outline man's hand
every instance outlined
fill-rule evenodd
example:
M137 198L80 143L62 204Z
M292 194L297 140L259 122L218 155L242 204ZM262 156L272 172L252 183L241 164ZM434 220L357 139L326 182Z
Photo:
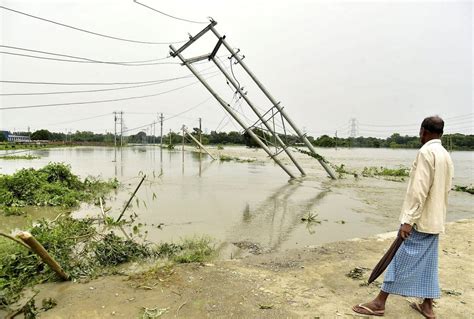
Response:
M404 241L406 239L410 236L412 230L412 226L408 224L404 223L400 228L400 235Z

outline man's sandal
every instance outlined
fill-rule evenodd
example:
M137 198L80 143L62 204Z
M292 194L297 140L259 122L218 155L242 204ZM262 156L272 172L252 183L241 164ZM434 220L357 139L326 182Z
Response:
M410 307L417 311L418 312L426 318L429 319L435 319L436 317L434 315L432 316L426 314L421 307L421 305L417 303L414 302L410 304Z
M363 305L364 304L360 304L352 307L352 310L357 313L366 315L379 316L384 316L384 310L373 310L368 307Z

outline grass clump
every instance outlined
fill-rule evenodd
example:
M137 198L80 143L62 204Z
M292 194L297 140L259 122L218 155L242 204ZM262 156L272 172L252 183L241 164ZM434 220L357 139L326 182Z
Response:
M30 160L37 159L41 158L39 156L27 155L3 155L5 156L0 156L0 159L7 160Z
M182 263L203 262L212 259L216 254L215 246L211 238L207 236L200 237L183 238L179 244L171 243L164 243L160 245L157 250L157 254L158 256L167 258L178 263Z
M185 238L180 245L181 251L179 252L172 258L175 262L182 263L204 262L214 257L216 251L214 246L210 237L202 236L203 237Z
M104 236L101 241L96 243L94 246L94 251L95 257L98 263L103 266L114 266L136 259L149 257L153 255L152 250L147 246L135 242L129 239L125 240L116 235L112 232Z
M466 192L474 195L474 187L472 185L468 186L454 185L453 190L455 191L462 192Z
M233 161L243 163L249 163L257 161L255 160L257 159L248 158L244 158L234 157L226 155L220 155L219 160L222 162L226 162Z
M362 176L367 177L381 176L398 177L405 177L409 176L409 173L410 169L406 167L401 167L394 169L384 167L380 166L382 167L364 167L363 171L362 172Z
M82 181L78 176L73 174L69 165L58 163L51 163L40 169L25 168L18 171L12 175L0 175L0 208L2 211L6 207L41 206L58 206L71 207L75 206L82 201L89 201L99 196L103 196L111 190L117 188L119 184L116 179L105 181L89 177Z

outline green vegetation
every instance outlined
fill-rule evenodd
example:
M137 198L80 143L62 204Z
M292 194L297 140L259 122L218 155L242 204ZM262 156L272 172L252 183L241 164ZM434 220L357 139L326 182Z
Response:
M297 151L301 153L305 154L314 158L325 163L328 163L328 161L322 156L321 155L312 153L312 152L297 148L296 149Z
M46 148L46 144L35 144L37 143L31 144L27 144L5 143L1 143L0 141L0 150L11 150L30 149L42 149Z
M249 158L245 158L233 157L226 155L220 155L219 159L221 162L225 162L232 161L243 163L249 163L254 162L257 160L255 159Z
M382 167L364 167L363 171L362 172L362 176L367 177L382 176L401 177L405 177L409 176L409 173L410 169L406 167L401 167L397 169L392 169L384 167L380 166Z
M98 233L91 219L78 220L68 217L64 217L54 221L40 220L30 231L52 256L72 278L95 275L103 271L103 266L114 265L140 257L151 255L153 251L145 245L122 239L112 233L103 235ZM0 305L7 305L17 300L21 291L24 287L56 279L55 273L41 261L37 255L10 240L2 239L0 243Z
M214 257L216 253L216 251L211 238L206 236L201 237L187 238L183 239L181 244L178 245L179 249L178 251L171 255L173 261L180 263L185 263L202 262L210 259Z
M335 165L331 165L335 171L337 174L338 172L338 178L342 178L347 174L353 175L356 179L357 177L358 179L359 175L356 171L349 171L345 168L345 164L340 164L339 166Z
M422 147L418 136L409 136L407 135L403 136L397 133L393 133L390 137L384 139L380 138L370 137L344 138L338 138L325 135L319 137L315 139L308 137L312 144L319 147L354 147L377 148L417 148ZM474 135L454 134L448 134L442 136L442 142L448 150L474 150Z
M462 192L466 192L474 195L474 187L472 185L468 186L465 186L455 185L453 188L454 191Z
M60 163L51 163L40 169L36 170L32 168L22 169L11 175L0 175L0 209L4 210L5 207L41 206L57 206L72 207L78 204L82 201L89 201L95 198L103 196L113 189L117 188L119 184L117 180L113 179L105 182L95 178L89 177L83 181L71 172L70 166Z
M310 212L309 212L307 216L301 218L301 221L305 222L309 223L307 224L314 223L321 224L321 221L317 219L318 214L314 214Z
M27 155L3 155L5 156L0 156L0 159L7 160L30 160L37 159L41 158L39 156Z
M115 266L134 260L141 260L145 258L166 258L172 261L180 263L202 262L215 256L216 250L209 237L199 237L184 239L181 243L175 244L166 243L156 246L137 242L132 239L127 239L117 236L111 227L100 232L95 224L96 220L90 218L79 220L61 215L53 221L39 220L29 231L45 248L71 278L91 278L104 274L115 272ZM26 287L45 282L58 280L57 275L47 266L42 262L38 256L14 241L0 237L0 306L7 306L18 299L22 290Z
M325 135L317 137L307 136L308 140L315 146L320 147L355 147L378 148L419 148L421 145L418 136L403 136L398 133L393 133L389 138L362 137L338 138ZM45 130L39 130L31 134L32 140L64 141L76 143L98 143L113 144L114 136L112 133L102 134L98 134L88 131L78 131L68 134L52 132ZM245 145L249 147L259 147L247 133L242 134L236 131L224 132L211 131L209 135L201 132L202 144L225 145ZM474 150L474 135L448 134L442 137L443 143L448 150ZM131 143L154 143L160 140L159 136L146 135L145 131L141 131L134 135L127 137L127 141ZM288 145L297 145L302 142L296 135L284 135L280 134L280 138ZM172 144L180 144L182 141L182 135L172 132L162 137ZM273 141L273 137L266 132L254 127L254 133L261 137L265 144L269 141ZM192 135L198 138L199 132L199 128L193 128ZM17 132L21 135L28 135L28 132ZM190 140L185 143L192 143Z

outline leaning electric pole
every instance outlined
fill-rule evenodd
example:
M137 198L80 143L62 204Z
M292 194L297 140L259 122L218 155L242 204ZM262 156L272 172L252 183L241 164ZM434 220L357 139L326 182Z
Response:
M280 137L281 134L275 131L275 126L270 124L270 121L275 121L275 117L279 115L286 133L285 120L327 172L332 179L336 178L334 173L327 164L326 160L317 154L313 146L309 141L306 136L289 117L281 103L274 98L243 61L243 57L238 56L239 50L236 52L227 42L225 36L221 36L215 28L217 22L211 20L209 25L202 30L179 48L170 45L171 50L170 55L173 57L178 57L182 62L196 77L211 94L231 116L244 130L291 178L295 177L291 171L277 158L280 153L285 152L293 163L303 176L306 174L290 151L289 147ZM239 97L243 99L258 118L257 122L249 126L240 116L211 86L200 74L192 64L203 60L208 60L213 62L225 77L228 83L234 87ZM230 54L230 62L241 66L272 104L272 107L263 114L261 114L257 107L250 99L245 91L240 85L233 75L233 70L231 75L216 57L217 52L223 45ZM185 50L205 34L210 31L217 37L217 42L211 53L187 59L182 54ZM265 137L265 134L263 126L273 136L277 146L281 149L273 153L267 145L267 141L263 141L258 135L259 130ZM263 127L257 130L259 124Z

